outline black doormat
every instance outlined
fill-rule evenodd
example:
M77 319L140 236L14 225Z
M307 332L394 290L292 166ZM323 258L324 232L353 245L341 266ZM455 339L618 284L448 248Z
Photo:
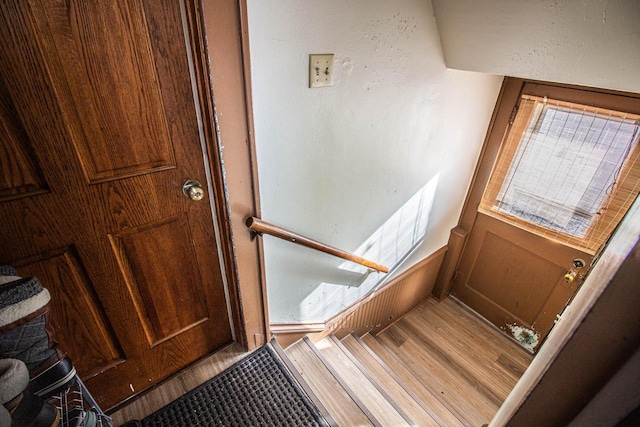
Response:
M144 427L168 426L327 426L327 424L270 347L266 345L261 348L194 390L147 417L142 422Z

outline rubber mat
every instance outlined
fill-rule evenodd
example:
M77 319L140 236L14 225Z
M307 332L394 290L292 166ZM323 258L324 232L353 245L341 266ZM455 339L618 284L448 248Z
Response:
M144 419L142 422L144 427L160 426L328 426L320 414L269 346L265 345L212 379Z

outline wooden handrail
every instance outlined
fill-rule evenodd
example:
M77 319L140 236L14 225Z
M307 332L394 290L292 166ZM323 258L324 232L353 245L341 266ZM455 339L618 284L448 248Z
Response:
M267 234L323 252L327 253L332 255L376 270L387 274L390 270L386 267L358 256L353 254L330 246L274 225L255 217L250 217L246 220L246 224L251 230L259 235Z

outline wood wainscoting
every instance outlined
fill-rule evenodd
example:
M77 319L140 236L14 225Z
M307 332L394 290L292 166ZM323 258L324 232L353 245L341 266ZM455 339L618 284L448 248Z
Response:
M340 338L352 332L361 335L368 331L379 332L399 319L430 296L448 246L444 246L410 268L372 292L364 296L348 307L324 322L274 323L270 325L271 333L284 348L305 336L309 336L312 341L318 341L332 333Z

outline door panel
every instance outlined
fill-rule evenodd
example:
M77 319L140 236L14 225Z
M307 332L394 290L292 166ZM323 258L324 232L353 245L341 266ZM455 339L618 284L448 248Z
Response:
M23 276L36 276L55 297L51 301L52 307L51 311L52 323L56 325L56 339L64 343L64 348L72 357L75 368L89 376L96 375L101 371L109 369L125 358L104 311L93 291L94 287L87 276L79 258L72 247L65 247L17 263L16 266Z
M39 166L33 155L32 145L22 123L2 81L0 81L0 130L3 136L2 152L0 152L0 202L48 191L45 183Z
M461 259L459 273L453 284L452 294L464 302L507 333L513 336L514 325L528 329L536 336L535 345L527 347L534 351L553 325L556 314L560 313L575 290L579 277L568 284L564 279L564 274L572 268L572 261L577 258L583 259L588 265L592 259L590 255L572 248L553 242L483 214L479 214Z
M155 66L145 8L141 2L73 2L68 6L62 1L51 1L43 4L32 3L39 28L50 30L50 36L42 38L48 51L57 53L48 57L56 66L52 74L64 81L69 98L78 111L79 129L84 137L73 139L89 182L97 182L174 167L173 153L166 116ZM131 144L130 141L144 141L144 144ZM176 33L177 41L183 40L180 33Z
M150 345L155 345L181 331L194 326L209 317L206 301L201 298L204 293L194 250L188 243L192 241L187 217L171 218L136 228L123 230L116 235L109 235L123 272L132 299L135 303L138 316L148 337Z
M0 214L4 222L0 238L0 262L16 265L21 275L36 275L52 293L54 326L58 329L59 340L77 367L82 378L105 410L233 340L208 194L197 203L182 194L182 183L191 178L207 183L187 48L179 2L149 1L127 1L109 2L16 0L1 3L0 122L3 134L0 146Z

